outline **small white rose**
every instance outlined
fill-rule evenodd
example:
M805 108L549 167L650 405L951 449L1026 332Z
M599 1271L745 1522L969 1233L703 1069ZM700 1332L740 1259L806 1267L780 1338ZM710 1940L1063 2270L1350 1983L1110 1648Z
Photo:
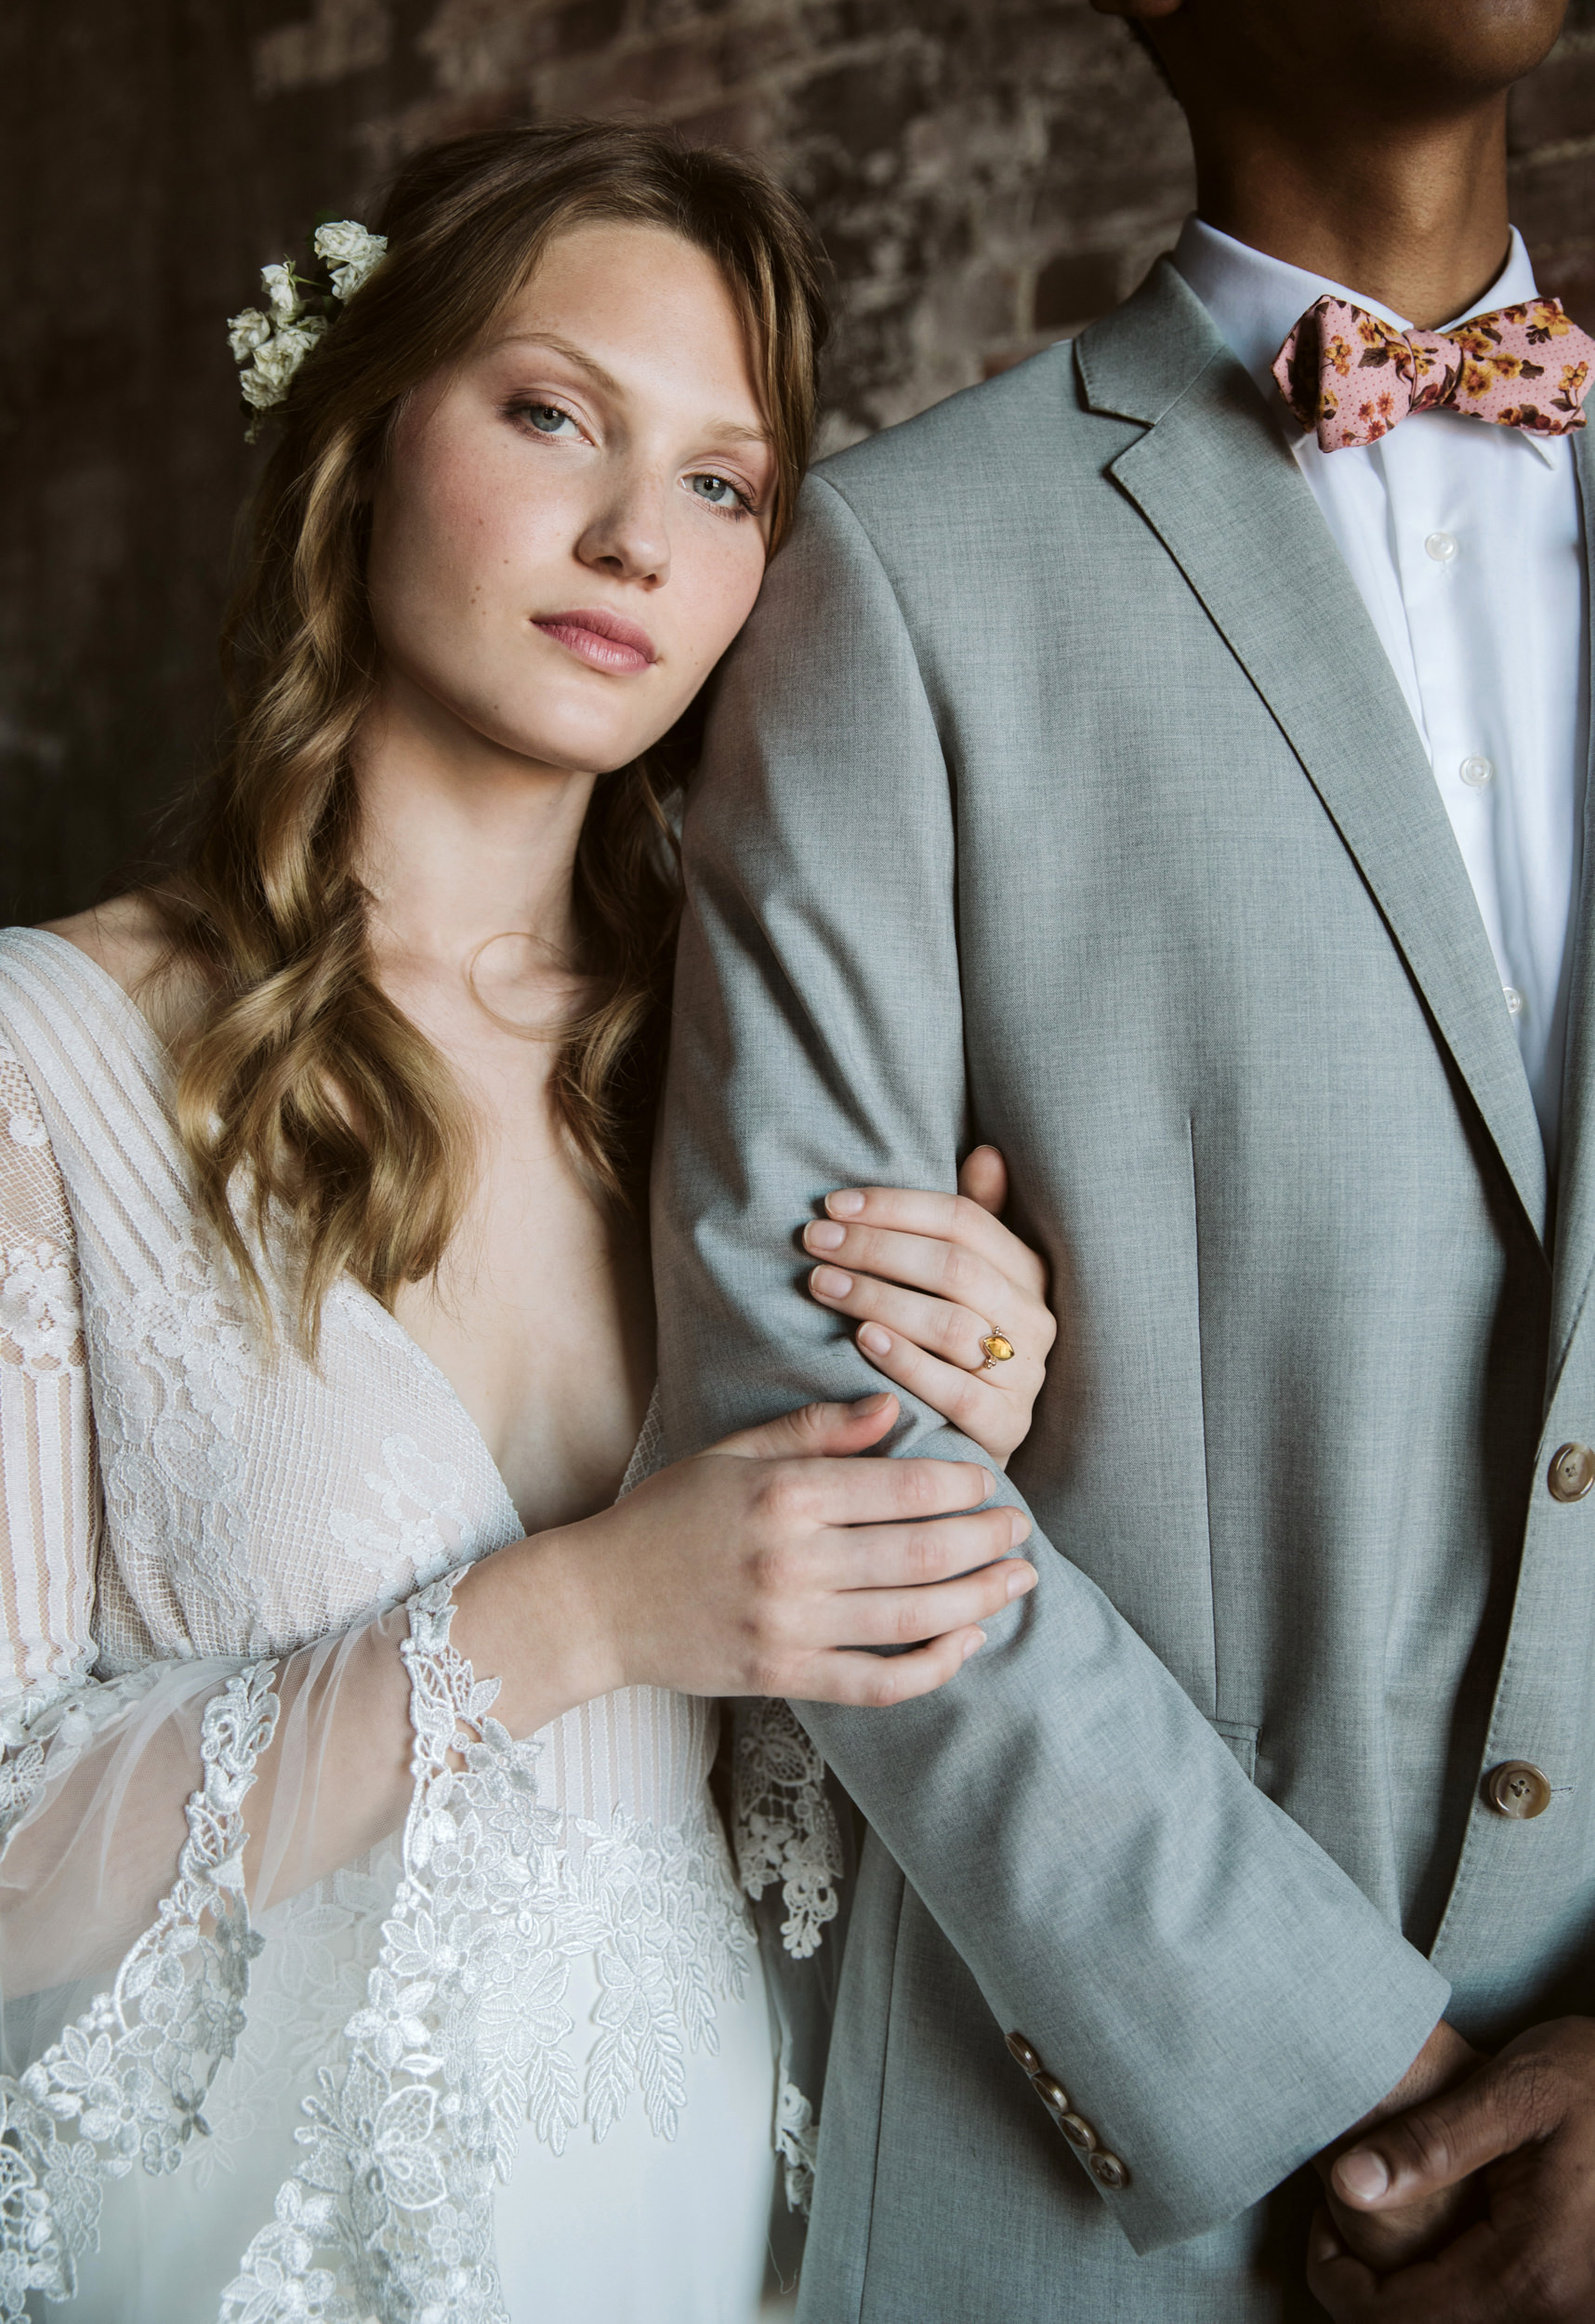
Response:
M229 341L235 362L244 363L253 351L266 342L271 332L270 320L257 310L250 308L229 319Z
M347 219L324 224L317 229L313 240L315 254L329 263L340 263L362 258L374 249L378 253L386 249L386 238L372 235L360 222Z
M301 363L324 333L326 326L322 317L306 316L297 323L281 325L267 342L256 350L251 369L244 374L241 382L245 401L257 409L265 409L282 401Z
M293 322L299 312L300 300L293 281L291 261L266 265L261 271L261 283L267 293L273 320L280 324Z
M374 238L374 246L369 252L333 269L331 276L334 293L341 301L347 301L368 279L380 264L385 254L385 239Z
M387 238L371 234L363 226L351 219L326 224L317 230L313 244L316 254L330 265L334 295L345 301L364 284L387 252Z
M240 388L243 398L255 411L263 411L280 403L286 391L285 384L277 383L259 371L254 363L241 373ZM251 430L250 441L255 440Z

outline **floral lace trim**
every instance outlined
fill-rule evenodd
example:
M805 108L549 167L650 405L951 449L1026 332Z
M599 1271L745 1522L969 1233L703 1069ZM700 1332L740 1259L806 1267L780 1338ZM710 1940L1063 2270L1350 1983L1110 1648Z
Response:
M508 2178L524 2128L560 2153L583 2115L600 2138L639 2088L652 2129L672 2136L682 2102L686 2052L716 2045L715 1993L740 1993L751 1948L745 1922L702 1874L702 1846L618 1815L609 1827L569 1820L537 1800L534 1750L516 1744L490 1713L499 1683L479 1681L449 1641L455 1572L414 1594L403 1657L410 1673L415 1789L403 1836L403 1871L362 2006L346 2023L343 2069L323 2068L297 2136L306 2159L278 2193L273 2222L254 2237L222 2301L221 2324L356 2324L372 2314L446 2324L503 2324L505 2310L494 2257L494 2185ZM602 1990L584 2093L564 2044L573 2026L564 2004L570 1958L597 1954Z
M0 1849L38 1794L47 1775L59 1777L102 1728L156 1684L161 1672L156 1665L106 1684L91 1681L89 1671L95 1650L91 1641L59 1672L28 1684L0 1682Z
M29 2291L59 2301L73 2296L77 2259L98 2248L102 2177L123 2178L138 2163L152 2175L175 2171L192 2134L209 2131L202 2110L208 2089L244 2028L249 1964L263 1944L250 1921L241 1869L247 1834L241 1809L278 1717L273 1663L259 1663L235 1673L206 1706L202 1723L203 1784L187 1803L188 1836L179 1856L177 1880L152 1923L123 1961L114 1982L20 2078L0 2077L0 2318L21 2319ZM55 1729L66 1750L74 1750L99 1721L78 1706L83 1734L65 1717ZM23 1752L44 1751L35 1727ZM118 1710L127 1694L111 1687Z
M787 1916L780 1928L785 1949L797 1959L807 1959L818 1949L824 1927L838 1912L837 1887L844 1868L840 1832L825 1789L825 1770L818 1750L784 1700L762 1699L739 1707L733 1759L733 1843L739 1877L746 1893L756 1902L779 1880Z

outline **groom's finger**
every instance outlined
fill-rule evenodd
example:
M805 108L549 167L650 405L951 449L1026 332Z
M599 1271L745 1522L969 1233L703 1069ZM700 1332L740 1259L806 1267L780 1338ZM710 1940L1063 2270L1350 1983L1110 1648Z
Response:
M1378 2295L1379 2281L1374 2272L1351 2254L1338 2235L1326 2207L1318 2209L1310 2228L1306 2277L1309 2291L1337 2324L1359 2324L1378 2313L1372 2304Z
M1350 2209L1369 2212L1406 2208L1456 2185L1537 2135L1543 2127L1533 2101L1533 2086L1505 2064L1489 2064L1453 2090L1381 2122L1337 2158L1329 2178L1335 2194Z

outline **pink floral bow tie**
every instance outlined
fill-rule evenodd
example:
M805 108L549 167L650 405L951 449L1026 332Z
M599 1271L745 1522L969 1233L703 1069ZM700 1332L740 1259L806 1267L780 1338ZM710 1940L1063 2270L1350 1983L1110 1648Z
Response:
M1475 317L1448 333L1400 330L1353 304L1325 295L1298 322L1272 368L1289 408L1326 452L1376 441L1410 414L1443 408L1546 435L1561 435L1586 425L1583 403L1589 388L1595 341L1572 322L1557 298L1537 299Z

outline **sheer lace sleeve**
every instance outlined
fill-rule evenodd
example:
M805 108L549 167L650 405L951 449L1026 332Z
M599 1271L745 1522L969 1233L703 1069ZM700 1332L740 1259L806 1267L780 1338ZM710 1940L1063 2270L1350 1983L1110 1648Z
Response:
M73 1233L64 1186L29 1083L13 1050L0 1038L0 1716L5 1740L14 1739L16 1724L86 1676L94 1653L90 1627L94 1573L100 1526Z
M19 1058L0 1037L0 2319L23 2318L31 2293L69 2300L98 2249L107 2188L130 2173L169 2173L205 2130L209 2093L245 2031L252 1964L264 1948L261 1908L300 1895L402 1825L423 1772L434 1791L441 1775L426 1759L413 1714L442 1657L417 1648L408 1604L281 1658L193 1657L155 1661L109 1680L94 1674L96 1569L103 1534L73 1221L55 1155ZM452 1577L415 1602L428 1633L446 1624ZM454 1693L476 1707L492 1695L455 1656Z

